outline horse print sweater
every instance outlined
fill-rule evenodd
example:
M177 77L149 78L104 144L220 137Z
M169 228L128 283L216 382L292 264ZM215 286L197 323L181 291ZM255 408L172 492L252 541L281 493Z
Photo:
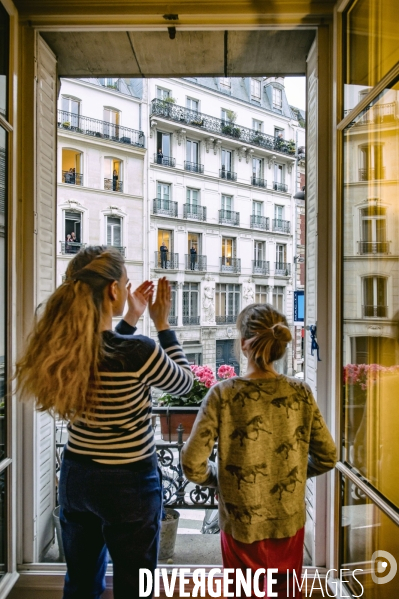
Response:
M326 472L334 467L337 457L335 445L308 385L294 378L279 375L271 379L245 379L238 377L224 381L211 388L203 402L190 437L183 448L182 456L184 473L189 480L200 485L218 488L220 528L240 542L251 543L268 538L293 537L305 524L305 499L306 479ZM208 459L217 440L217 465Z

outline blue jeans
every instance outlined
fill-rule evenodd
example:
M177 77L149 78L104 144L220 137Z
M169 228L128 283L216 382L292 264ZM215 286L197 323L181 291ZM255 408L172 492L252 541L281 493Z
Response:
M113 564L113 586L115 599L132 599L139 596L139 568L154 570L157 564L162 503L160 476L156 467L147 472L137 472L121 467L78 462L72 459L64 458L61 469L59 490L60 516L63 543L67 566L64 588L63 599L98 599L105 589L105 576L110 553Z

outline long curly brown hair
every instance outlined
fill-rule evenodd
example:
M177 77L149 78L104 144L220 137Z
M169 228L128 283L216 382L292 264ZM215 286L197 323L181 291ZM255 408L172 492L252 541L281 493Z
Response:
M98 366L106 351L103 342L100 326L105 287L111 282L120 280L124 271L124 259L118 251L104 246L90 246L81 250L68 265L65 280L47 300L43 313L34 323L33 328L28 338L26 349L16 365L15 377L20 398L24 400L35 398L36 406L39 411L47 411L64 419L73 420L83 414L90 415L96 402L89 390L98 382Z

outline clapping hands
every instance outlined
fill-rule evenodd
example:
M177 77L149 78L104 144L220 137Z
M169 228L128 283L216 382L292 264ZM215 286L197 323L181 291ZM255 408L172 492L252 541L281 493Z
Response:
M168 280L163 276L158 282L156 297L154 298L154 284L150 281L144 281L133 293L131 283L127 285L128 294L127 298L128 310L124 317L125 321L132 326L135 326L148 305L150 317L158 331L164 330L169 328L168 318L171 306L171 289Z

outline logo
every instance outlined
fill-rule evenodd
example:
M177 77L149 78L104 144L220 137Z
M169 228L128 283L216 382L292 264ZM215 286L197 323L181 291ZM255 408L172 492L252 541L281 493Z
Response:
M377 584L385 584L389 582L393 579L397 572L397 562L393 555L386 551L378 550L373 553L371 561L371 574L373 582Z

